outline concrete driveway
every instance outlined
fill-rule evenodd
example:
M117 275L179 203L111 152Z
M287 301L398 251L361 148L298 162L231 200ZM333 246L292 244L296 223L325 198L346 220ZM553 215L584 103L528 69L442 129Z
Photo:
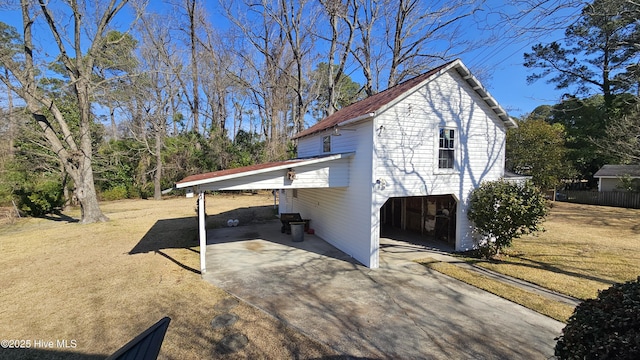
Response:
M316 236L305 234L304 242L292 242L290 235L281 234L279 221L247 226L209 230L208 236L206 280L270 314L311 337L325 343L347 355L364 358L441 359L545 359L553 356L554 338L560 334L563 324L518 305L428 269L410 261L410 258L447 256L431 249L386 239L381 240L383 252L380 269L368 269Z

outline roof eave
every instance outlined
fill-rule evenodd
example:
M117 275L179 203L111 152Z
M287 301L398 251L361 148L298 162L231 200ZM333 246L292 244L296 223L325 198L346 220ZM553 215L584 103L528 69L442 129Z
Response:
M509 116L505 110L501 107L497 101L480 82L469 70L462 62L458 60L451 64L451 67L455 67L458 72L461 76L501 120L506 128L518 128L517 124L514 119Z
M247 176L292 168L304 165L309 165L353 156L354 152L347 153L342 153L318 158L314 158L306 160L302 159L292 159L295 160L301 160L289 163L284 163L281 165L260 169L215 177L185 182L180 182L175 184L175 188L179 189L195 187L209 183L238 178Z
M341 122L337 124L332 127L320 129L306 134L304 134L304 131L299 134L294 135L291 139L294 140L314 135L327 130L332 129L336 127L342 127L360 122L361 121L367 120L376 116L376 112L370 112L345 121Z
M629 174L611 175L604 175L594 174L593 176L594 178L613 179L619 179L622 177L628 176L631 178L640 178L640 175Z

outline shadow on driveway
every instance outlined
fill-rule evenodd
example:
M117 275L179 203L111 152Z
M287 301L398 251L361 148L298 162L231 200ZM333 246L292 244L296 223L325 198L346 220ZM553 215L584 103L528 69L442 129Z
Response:
M167 254L164 250L169 249L186 249L199 254L198 226L197 217L194 210L194 216L188 217L158 220L147 232L128 254L132 255L153 252L162 256L184 269L200 275L200 270L190 267ZM252 207L239 208L206 217L207 228L217 228L225 226L228 219L238 219L241 224L258 223L262 222L266 219L271 219L275 216L274 211L272 206L256 206Z
M203 278L306 334L350 356L368 358L428 358L439 359L462 358L504 359L523 358L550 358L553 354L554 338L560 334L563 324L518 305L428 269L409 260L413 255L422 256L426 250L414 244L389 243L387 248L397 250L393 255L382 254L380 269L368 269L317 236L307 235L302 243L294 243L289 235L281 234L279 221L241 227L217 229L208 231L207 272Z

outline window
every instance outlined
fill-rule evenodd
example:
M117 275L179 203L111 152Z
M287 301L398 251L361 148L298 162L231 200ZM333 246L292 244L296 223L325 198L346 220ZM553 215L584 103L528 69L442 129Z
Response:
M331 152L331 136L325 136L322 138L323 146L323 152Z
M441 128L439 138L439 151L438 168L443 169L453 169L454 167L455 153L454 146L455 130L449 129Z

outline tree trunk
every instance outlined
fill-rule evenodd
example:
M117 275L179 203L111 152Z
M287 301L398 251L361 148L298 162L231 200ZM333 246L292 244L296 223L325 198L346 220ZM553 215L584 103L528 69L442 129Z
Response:
M8 153L11 158L14 154L15 141L16 133L17 129L15 117L13 113L13 100L11 88L7 88L7 106L8 104L7 114L9 126L8 137L9 137L8 142ZM5 75L8 80L9 77L9 73L8 69L5 69Z
M85 224L89 223L109 221L109 220L101 211L95 189L93 178L93 172L90 167L87 169L78 171L81 175L79 179L77 179L73 176L75 187L75 193L81 208L81 223Z
M354 35L354 24L357 18L358 5L356 1L353 4L353 21L349 19L349 4L343 4L341 0L332 0L322 2L329 18L329 22L331 29L331 36L328 57L328 85L327 89L328 93L328 104L326 104L325 116L329 116L338 110L338 86L343 76L348 56L352 50L352 43ZM335 70L333 65L337 50L338 44L342 44L342 50L339 56L339 61ZM338 25L339 20L343 21L346 30L340 29ZM346 41L339 38L342 33L348 34Z
M155 157L156 167L154 175L154 200L161 200L162 194L161 184L162 168L162 151L164 128L161 124L162 124L160 119L158 119L156 124L159 126L156 128L155 145Z
M62 176L62 187L64 203L63 206L63 210L67 210L70 208L71 204L71 199L69 191L68 186L69 175L67 173L65 168L61 163L60 165L60 169Z
M112 135L114 140L118 140L118 133L116 121L115 116L115 110L114 108L110 106L109 111L110 109L110 119L111 123Z
M359 32L360 44L351 51L354 57L361 67L365 81L363 87L368 97L373 95L378 91L374 87L373 71L374 61L372 52L374 51L373 40L373 28L378 24L379 6L383 6L382 4L363 2L361 5L363 6L362 11L364 15L361 19L356 17L355 24L355 28ZM356 15L360 10L354 9ZM357 6L358 2L354 2L354 6Z
M192 106L193 124L195 132L199 132L200 125L199 122L199 95L198 90L199 86L197 60L197 50L196 45L197 41L196 32L196 0L190 0L188 4L186 5L189 19L189 29L191 57L191 69L193 101Z
M67 3L73 15L73 27L69 27L72 32L67 34L60 32L65 28L55 21L53 13L46 2L40 0L37 12L30 7L34 4L27 0L21 0L24 41L24 63L4 63L20 85L12 88L25 102L27 108L41 129L52 151L56 154L69 175L74 180L75 194L81 207L81 223L89 223L109 220L100 209L94 183L92 164L92 139L91 128L92 122L90 96L91 92L90 81L96 53L108 24L112 18L127 2L112 3L97 24L96 36L84 56L70 57L63 38L72 39L73 53L84 54L81 44L82 24L82 12L75 0ZM35 13L42 14L52 37L60 52L59 60L63 63L69 77L69 84L77 100L77 107L79 111L79 129L74 129L57 106L55 102L39 89L39 81L36 76L37 70L35 65L32 29ZM48 110L46 115L44 109Z
M92 164L92 141L90 127L91 121L88 106L82 106L83 102L88 100L86 84L81 79L77 83L77 94L81 117L79 135L79 147L74 139L62 114L53 101L45 98L36 99L27 92L22 91L22 96L26 101L28 110L32 113L34 119L40 127L51 148L58 156L67 173L74 180L75 190L75 195L81 207L81 220L82 224L107 221L108 219L100 209L94 183ZM41 111L42 103L46 104L53 117L62 128L61 132L66 135L64 144L58 137L49 120Z
M89 78L81 75L76 82L75 89L78 100L78 106L80 114L80 149L77 172L79 176L78 179L74 179L76 188L76 195L80 203L82 216L81 223L88 223L108 221L108 219L102 212L100 208L95 188L92 164L93 149L91 128L92 120L90 97L90 85ZM76 60L79 68L84 65L80 60ZM91 73L87 69L86 74Z

